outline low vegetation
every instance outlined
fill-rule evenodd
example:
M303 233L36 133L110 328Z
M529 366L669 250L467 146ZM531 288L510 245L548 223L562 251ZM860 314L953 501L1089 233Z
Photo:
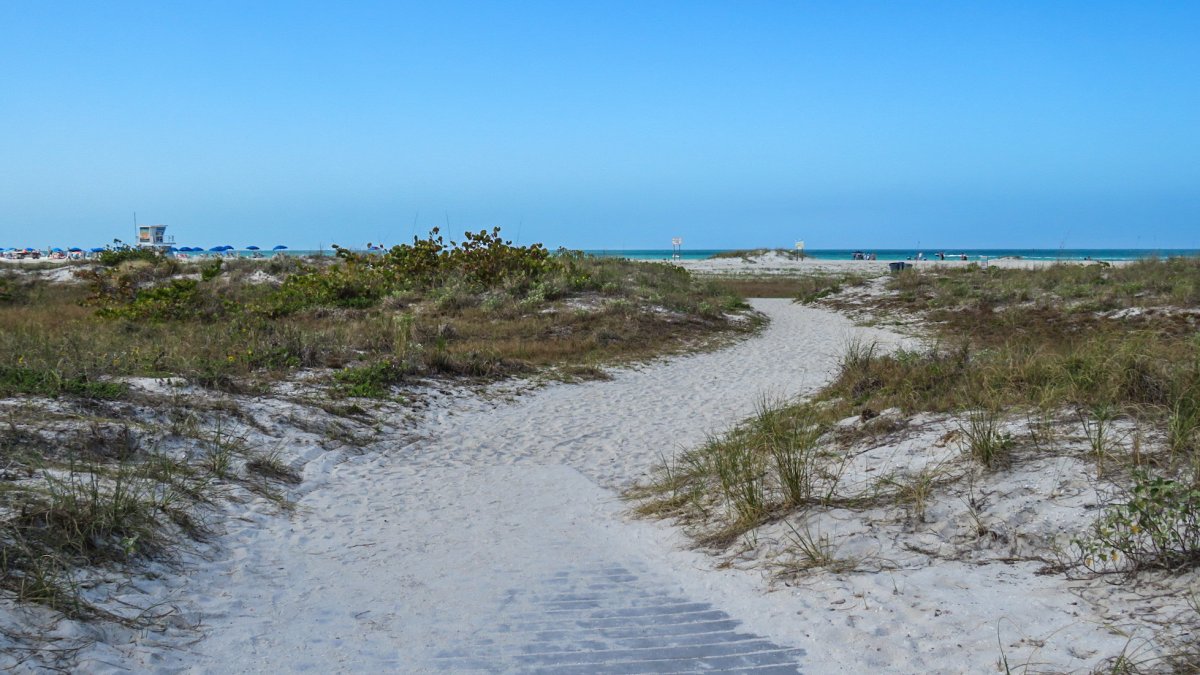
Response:
M816 272L797 275L759 275L713 276L720 286L744 298L785 298L796 299L802 302L812 302L839 293L847 288L861 286L869 281L869 277L855 273L823 273Z
M886 293L866 300L872 316L920 317L925 347L883 351L870 344L850 345L831 384L809 400L763 407L757 415L723 436L663 463L657 479L630 492L642 514L679 519L702 545L723 551L743 536L753 542L757 528L779 520L791 529L831 509L903 508L912 523L925 523L928 502L951 487L968 495L959 500L969 526L964 541L981 538L1011 541L987 522L987 499L975 493L974 482L1049 456L1071 456L1094 467L1093 479L1108 487L1092 524L1064 534L1064 545L1028 555L1052 570L1074 576L1139 575L1148 570L1195 573L1200 564L1200 259L1146 260L1120 267L1060 264L1041 269L939 268L906 271L889 278ZM842 479L846 466L915 416L953 422L941 441L962 451L954 462L851 484ZM819 564L817 538L774 533L791 542L791 562L776 570L786 574L832 564ZM1172 662L1197 664L1200 647L1186 640L1173 644L1174 656L1152 658L1153 669ZM807 302L840 303L826 280L814 280L815 292L797 294ZM974 551L956 544L946 550Z
M103 383L122 376L180 376L211 387L249 387L299 368L359 369L337 377L340 386L369 373L373 383L436 375L498 376L558 365L584 365L650 356L750 324L730 322L727 314L743 307L734 293L671 266L592 258L568 252L553 254L538 246L515 247L494 232L469 233L463 243L445 242L436 231L427 238L374 256L340 249L333 262L213 262L183 267L178 261L140 257L82 271L83 286L35 285L0 307L7 330L0 336L0 363L16 364L0 370L0 393L118 395L118 388ZM356 387L352 382L339 391L381 394L387 385Z
M300 478L278 452L255 450L194 400L136 384L138 377L220 395L264 392L306 368L305 386L320 392L322 410L346 423L296 418L297 429L326 436L331 444L358 444L369 430L361 398L388 399L399 406L398 385L438 377L493 378L538 371L570 379L606 376L597 366L691 348L756 327L754 316L734 317L745 307L734 292L669 265L636 263L510 243L497 230L467 233L462 241L447 241L435 230L428 236L375 255L338 249L333 259L208 260L183 262L145 250L118 248L100 254L97 264L78 266L77 283L52 283L16 273L0 277L0 391L8 425L0 424L0 589L18 600L46 605L69 616L125 620L84 599L78 588L99 570L149 559L168 559L189 538L205 536L201 515L231 491L246 491L287 508L286 489ZM60 420L62 428L42 429L41 419ZM234 403L218 415L241 415Z

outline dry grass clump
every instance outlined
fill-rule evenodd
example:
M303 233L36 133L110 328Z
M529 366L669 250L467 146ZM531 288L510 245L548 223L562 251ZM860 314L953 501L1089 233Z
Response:
M721 286L743 298L789 298L808 303L839 293L846 288L864 285L869 281L869 277L854 273L814 273L799 275L746 275L712 276Z
M258 452L219 414L204 421L196 418L196 410L186 409L192 423L157 425L152 409L169 418L185 410L168 398L139 401L146 408L137 413L82 401L45 410L33 405L8 406L0 434L0 590L19 601L41 604L75 618L103 618L132 624L143 620L114 615L81 595L80 588L111 569L128 569L145 560L173 561L190 540L203 539L207 533L206 514L236 490L245 489L285 509L290 506L277 486L298 484L300 476L275 452ZM135 416L139 421L109 416L114 414Z
M42 604L74 617L111 616L81 598L76 587L78 570L138 559L169 557L181 538L203 534L192 513L203 490L203 478L186 465L154 453L110 463L92 460L43 465L20 476L9 476L0 485L0 587L20 601Z
M825 455L819 440L830 430L839 410L803 405L782 406L764 400L759 404L757 414L729 432L662 464L657 480L631 491L630 496L641 501L637 509L641 514L677 518L690 525L700 544L722 549L739 536L781 513L819 503L828 504L833 499L837 486L839 458Z

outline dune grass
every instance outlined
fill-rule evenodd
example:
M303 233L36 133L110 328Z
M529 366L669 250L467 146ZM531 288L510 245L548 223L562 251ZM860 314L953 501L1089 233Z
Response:
M1099 475L1129 476L1132 469L1147 472L1104 514L1095 532L1081 533L1078 556L1097 570L1127 571L1200 564L1200 538L1191 536L1194 498L1200 488L1200 339L1196 322L1200 304L1200 261L1190 259L1146 260L1123 267L1058 265L1036 270L942 269L903 272L889 280L890 293L876 299L878 311L915 313L924 318L931 339L928 347L883 353L870 344L850 345L832 382L811 400L764 409L729 433L663 464L657 480L632 492L642 513L682 517L702 544L720 546L769 519L823 502L813 491L788 492L789 476L815 476L827 502L836 492L839 459L832 433L819 441L839 418L861 413L864 418L894 407L906 414L932 412L958 415L964 455L987 469L1002 470L1012 459L1013 440L1002 426L1014 413L1049 418L1068 410L1085 434ZM921 513L934 479L881 484L892 497ZM1120 421L1136 422L1161 445L1115 444L1112 429ZM817 461L798 472L792 464L772 461L777 448L801 449ZM1038 452L1056 452L1053 438L1041 440Z
M13 271L0 278L0 394L9 404L7 426L0 424L0 589L19 600L43 604L72 616L120 619L83 599L77 584L96 570L149 558L166 559L189 537L204 536L197 513L233 490L246 490L288 509L284 492L301 477L277 452L254 449L218 420L239 410L206 410L192 402L127 386L126 377L175 378L215 391L255 393L304 369L328 369L323 390L335 398L393 398L396 386L419 379L454 377L491 378L541 371L561 371L563 378L604 377L598 365L651 357L754 329L758 321L733 317L746 307L733 292L670 265L637 263L513 245L494 232L468 233L462 242L445 242L437 233L375 256L339 250L336 259L207 260L185 263L143 251L114 251L95 264L75 266L81 283L61 284ZM189 450L167 456L140 439L183 438ZM365 413L357 403L323 400L324 409L348 416ZM361 443L351 429L313 428L336 442ZM76 431L39 432L42 419L54 419ZM148 412L131 413L144 404L161 409L163 420L147 421Z
M812 302L836 294L849 287L865 285L870 277L854 273L814 273L800 274L758 275L710 275L721 287L743 298L785 298L796 299L802 302Z
M32 394L110 398L122 395L115 378L130 376L182 376L205 386L234 389L277 378L301 368L354 369L338 377L339 389L348 395L379 395L404 378L439 376L496 377L553 366L586 366L645 357L693 345L711 336L752 328L753 322L731 322L727 314L743 307L735 293L672 266L528 251L490 240L472 249L448 248L414 262L415 252L435 246L426 241L380 258L347 253L332 262L240 261L185 266L173 260L123 260L110 267L87 267L84 286L11 281L21 288L0 306L0 364L0 395ZM254 283L255 273L273 275L276 283Z

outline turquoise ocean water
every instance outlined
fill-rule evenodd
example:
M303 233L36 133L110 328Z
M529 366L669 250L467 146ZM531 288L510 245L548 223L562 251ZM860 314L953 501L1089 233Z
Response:
M925 249L812 249L804 251L807 257L819 260L852 260L854 252L875 253L879 260L906 260L922 252L926 258L934 259L939 251L945 253L948 259L965 253L971 260L977 260L984 255L992 259L1005 257L1035 260L1130 260L1151 257L1188 256L1200 256L1200 249L991 249L925 248ZM623 257L640 260L663 260L672 258L672 250L660 250L586 251L595 255ZM691 260L708 258L725 250L685 250L680 253L681 258Z
M880 261L907 260L922 252L929 259L935 259L939 251L945 253L948 259L965 254L972 260L978 260L982 255L991 258L1018 258L1034 260L1062 260L1067 261L1088 259L1113 261L1138 259L1152 257L1189 256L1200 256L1200 249L991 249L925 248L918 249L810 249L805 251L807 257L818 260L851 260L854 252L860 250L865 254L875 253ZM623 250L587 250L586 253L606 257L621 257L633 260L669 260L672 256L671 249L627 249ZM692 260L705 259L730 249L685 249L680 254L681 259ZM332 255L332 249L319 250L289 250L282 253L293 256ZM251 252L237 252L242 256L249 257Z

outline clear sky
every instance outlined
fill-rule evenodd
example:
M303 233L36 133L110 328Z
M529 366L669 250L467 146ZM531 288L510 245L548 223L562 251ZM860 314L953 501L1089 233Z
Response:
M95 245L131 234L134 210L143 223L165 223L180 244L289 245L396 243L449 220L452 232L499 225L513 238L581 248L669 248L671 236L684 236L686 248L785 246L802 237L810 247L1200 247L1200 3L1194 2L619 2L203 2L52 2L0 1L0 246Z

